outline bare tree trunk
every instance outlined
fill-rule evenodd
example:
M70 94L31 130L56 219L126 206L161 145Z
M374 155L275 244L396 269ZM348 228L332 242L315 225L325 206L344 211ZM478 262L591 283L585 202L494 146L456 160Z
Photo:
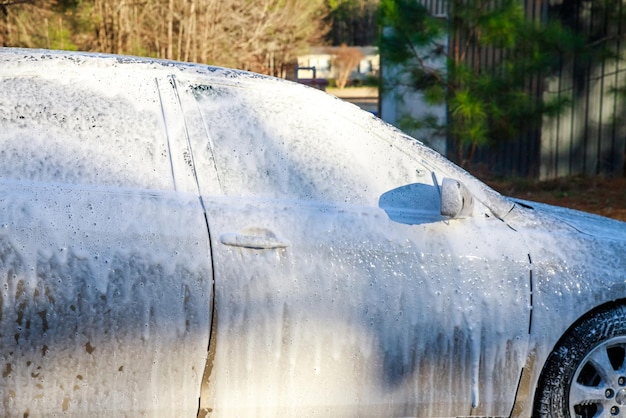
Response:
M187 26L186 38L185 43L185 52L183 58L184 61L190 61L188 60L196 61L195 45L192 45L192 42L195 38L196 2L195 0L191 0L190 7L189 16Z
M183 39L185 35L186 31L186 27L187 19L186 21L187 9L187 0L183 1L181 13L178 20L177 48L175 59L180 60L183 54Z
M4 23L2 40L1 45L5 47L10 45L10 17L9 13L6 9L4 15Z
M47 17L44 19L45 27L45 34L46 44L46 48L50 48L50 35L49 37L50 31L49 24L49 20Z
M117 24L116 43L116 53L123 53L125 50L124 46L125 32L125 19L123 14L125 9L125 0L119 0L120 2L117 7L117 11L116 11L118 26Z
M174 0L169 0L168 3L167 26L167 48L166 59L173 59L173 31L174 9Z

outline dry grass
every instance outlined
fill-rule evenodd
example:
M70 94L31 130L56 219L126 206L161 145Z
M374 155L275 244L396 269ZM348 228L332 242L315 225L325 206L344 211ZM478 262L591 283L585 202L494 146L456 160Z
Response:
M621 220L626 222L626 178L622 177L613 179L593 177L575 177L570 178L541 182L519 179L485 179L486 183L503 194L528 200L541 202L585 211Z

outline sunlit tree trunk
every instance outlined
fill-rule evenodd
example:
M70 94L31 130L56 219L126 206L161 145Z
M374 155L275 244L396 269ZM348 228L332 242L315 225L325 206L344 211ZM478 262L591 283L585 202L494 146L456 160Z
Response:
M167 28L167 48L166 59L173 59L173 34L174 12L174 0L168 0Z
M196 0L191 0L190 5L189 11L189 15L187 21L187 27L184 52L185 51L183 58L184 61L195 61L197 57L195 51L195 42L192 41L195 39L195 35L196 7Z

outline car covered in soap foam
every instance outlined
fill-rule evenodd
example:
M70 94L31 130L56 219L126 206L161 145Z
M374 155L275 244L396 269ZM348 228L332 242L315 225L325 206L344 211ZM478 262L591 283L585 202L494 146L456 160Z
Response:
M588 214L503 197L429 148L360 109L305 86L236 70L130 57L38 50L0 49L0 416L245 416L438 417L483 416L593 417L626 415L626 225Z

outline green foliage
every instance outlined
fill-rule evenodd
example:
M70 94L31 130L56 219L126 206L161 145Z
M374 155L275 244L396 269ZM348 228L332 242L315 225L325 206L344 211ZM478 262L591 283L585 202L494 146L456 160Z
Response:
M363 81L363 86L372 87L379 87L380 85L380 77L377 75L366 75L365 79Z
M329 28L326 38L327 43L337 46L345 43L349 46L369 46L374 42L377 34L376 17L378 9L378 0L325 0L327 10L328 14L325 20Z
M383 31L378 44L384 62L395 65L398 74L385 89L404 86L411 91L421 92L426 103L433 105L447 104L448 113L447 132L457 145L460 163L468 161L476 147L515 136L523 130L537 125L543 118L558 115L569 104L563 99L544 101L528 86L557 69L561 60L572 54L581 52L585 44L584 38L557 21L537 22L527 17L519 0L451 0L448 18L434 16L422 5L414 0L381 0L379 12L380 21ZM428 115L428 121L418 121L414 126L432 125L433 119ZM489 55L489 62L482 62L477 58Z
M379 7L379 22L384 32L379 41L380 49L386 59L393 63L402 63L414 58L423 59L428 58L427 54L420 57L425 48L430 48L429 53L436 53L435 48L446 30L446 21L431 16L425 7L416 1L404 0L381 0Z
M53 10L64 13L65 12L75 9L80 5L81 1L82 0L57 0L53 2Z
M48 25L47 30L47 35L48 45L46 45L47 48L65 50L69 50L74 51L78 50L78 46L72 41L72 31L67 27L63 25L63 21L59 19L60 20L52 24Z

